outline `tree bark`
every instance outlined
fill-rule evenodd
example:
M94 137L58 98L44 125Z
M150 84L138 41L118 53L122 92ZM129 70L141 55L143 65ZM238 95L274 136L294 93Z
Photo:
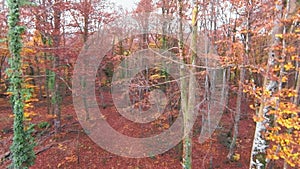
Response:
M280 45L281 41L280 38L276 37L277 34L282 34L282 26L280 21L282 18L283 7L283 2L279 1L276 5L277 15L275 15L272 36L271 49L269 53L266 74L264 78L263 85L263 93L262 98L259 109L257 113L257 117L262 120L256 121L256 126L251 153L250 164L249 168L252 169L256 168L257 169L265 169L269 160L266 157L266 151L268 147L268 143L264 137L263 133L266 132L266 125L270 123L270 120L268 116L268 113L271 107L265 103L269 100L274 98L273 94L278 87L278 82L270 77L268 76L272 75L272 68L277 64L276 60L278 57L278 51L274 50L276 46ZM270 96L266 96L266 93L270 93Z
M251 20L251 16L252 10L251 12L252 7L247 11L246 30L247 31L245 41L245 52L242 62L240 70L240 76L237 99L236 107L236 111L234 115L234 120L233 135L231 143L229 148L229 152L227 156L228 159L231 159L234 154L234 153L236 146L236 142L238 135L239 125L241 113L241 108L243 97L243 86L245 79L246 74L246 70L245 67L248 61L249 56L250 52L250 38ZM250 4L248 4L248 8Z
M191 132L185 131L190 127L186 127L191 125L191 121L193 117L195 106L194 108L195 102L195 95L194 93L196 89L196 80L195 73L196 69L195 69L197 53L197 23L198 9L198 5L197 1L194 1L194 5L192 15L192 30L191 51L191 55L190 59L186 62L191 64L191 68L189 68L189 79L187 80L185 79L181 80L181 84L180 88L181 94L181 108L183 115L183 127L184 133L188 133L183 140L183 144L182 165L183 169L192 169L192 138ZM182 17L183 17L182 12L183 5L181 0L178 1L179 25L179 55L182 60L182 64L184 64L183 42L183 38ZM184 75L184 65L181 65L180 73L182 78Z
M179 56L182 62L180 66L180 77L183 77L184 75L184 69L185 63L183 57L184 57L183 50L183 25L182 21L183 17L182 11L183 5L182 0L178 0L177 3L177 8L179 19L179 28L178 26L179 31L179 35L178 39L179 39L178 43L179 51ZM185 130L185 125L184 127L186 120L187 112L188 92L187 94L188 86L187 81L188 80L184 79L180 81L181 103L181 110L183 114L183 133ZM182 155L182 165L183 169L186 169L191 168L191 157L189 149L189 136L186 136L183 140L182 142L183 146L182 145L183 150Z
M13 129L14 133L13 138L13 142L11 147L12 157L12 168L21 168L28 167L32 165L35 159L35 157L33 149L35 144L31 136L29 131L25 131L24 122L24 109L25 101L29 99L31 94L24 86L24 80L22 68L22 59L21 55L22 45L22 38L21 36L24 30L24 28L20 26L20 7L21 2L18 0L9 0L8 3L9 10L8 21L9 28L8 33L9 45L9 49L11 56L9 63L10 66L7 72L10 83L9 89L12 94L11 97L11 102L14 115L14 120Z
M56 73L54 73L54 89L53 89L51 97L53 97L52 102L53 100L53 109L55 117L54 122L54 126L57 134L60 130L61 124L61 102L60 89L59 91L60 85L58 76L59 74L58 68L60 63L59 56L56 52L55 50L53 65L53 71L56 71ZM59 48L60 44L60 36L61 16L61 12L58 6L54 6L54 29L53 38L54 46L57 50ZM59 0L55 0L55 4L59 4Z

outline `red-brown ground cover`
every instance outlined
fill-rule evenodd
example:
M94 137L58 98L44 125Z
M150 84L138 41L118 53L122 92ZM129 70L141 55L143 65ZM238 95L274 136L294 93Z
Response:
M36 128L34 135L38 144L35 150L38 152L35 164L31 169L58 168L87 168L91 169L95 168L112 169L177 169L181 168L180 157L180 149L178 145L163 154L152 157L138 159L121 157L110 153L100 147L92 141L84 131L78 121L72 102L72 97L68 96L64 101L62 107L62 130L60 134L54 134L54 127L44 129ZM193 168L199 169L206 168L236 169L241 168L243 169L248 167L252 143L252 139L254 131L254 123L252 119L253 113L248 107L247 104L243 104L242 111L242 116L240 124L239 136L237 142L236 154L240 156L238 160L234 161L228 161L226 157L228 151L226 145L230 139L230 129L233 123L232 113L228 112L224 113L217 129L209 140L202 144L198 142L201 126L201 116L200 114L194 126L193 135ZM0 105L0 156L9 151L9 147L12 142L12 125L13 121L11 109L7 99L2 98ZM143 132L151 130L151 127L147 129L141 129L138 132L135 126L135 131L131 130L129 125L124 125L124 121L121 116L117 113L109 96L108 91L104 95L107 105L104 109L100 107L108 122L116 129L129 135ZM46 105L43 101L35 102L35 106L33 110L36 114L30 122L36 124L47 121L52 124L52 117L47 114ZM229 108L234 110L236 99L229 99ZM7 159L1 161L0 168L4 168L11 162Z

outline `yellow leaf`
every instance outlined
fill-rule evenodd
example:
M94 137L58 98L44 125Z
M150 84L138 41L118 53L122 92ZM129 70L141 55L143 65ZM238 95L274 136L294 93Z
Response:
M33 78L26 78L24 82L27 82L33 80Z
M36 98L35 98L31 98L30 101L32 102L36 102L40 100Z
M261 122L265 119L263 117L254 115L253 118L254 121L257 122Z
M293 60L295 60L299 57L296 55L295 55L291 56L292 61Z
M24 112L24 116L25 118L34 116L38 115L34 112L32 111L28 112Z
M161 79L159 78L165 77L158 74L155 74L151 76L150 77L151 80L157 79Z
M274 71L279 71L280 69L281 68L277 65L276 65L273 70Z
M75 162L76 161L76 157L77 156L73 155L69 157L65 157L65 160L69 162Z
M61 150L65 150L65 148L62 144L58 144L58 148Z
M168 129L170 127L169 124L168 125L167 123L163 125L164 130L165 129Z
M275 34L275 37L280 38L282 39L283 37L283 35L281 34Z
M151 42L149 44L150 49L151 48L156 48L157 45L155 43Z
M285 75L282 79L282 82L287 82L288 79Z
M284 65L284 67L287 71L295 68L293 64L290 62L289 63Z
M37 88L37 86L30 84L26 84L26 86L24 87L29 88Z
M255 110L255 107L252 103L249 107L253 110Z
M280 158L276 155L268 155L268 158L276 160L278 160Z
M34 107L30 104L28 103L24 105L25 110L27 108L32 108Z
M236 153L237 154L234 154L232 158L233 158L234 161L238 161L240 158L240 154Z
M296 95L295 94L291 92L289 92L288 95L288 97L292 97Z
M27 118L24 120L29 121L33 120L31 119L33 118Z
M28 118L30 116L28 112L27 114L25 111L24 116L26 118Z
M6 92L3 94L8 95L12 95L12 92Z

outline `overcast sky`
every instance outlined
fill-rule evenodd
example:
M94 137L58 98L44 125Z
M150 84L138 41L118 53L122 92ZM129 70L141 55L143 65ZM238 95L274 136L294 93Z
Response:
M125 9L129 10L130 11L136 8L136 3L140 2L138 1L140 0L110 0L115 3L116 3L116 4L121 6Z

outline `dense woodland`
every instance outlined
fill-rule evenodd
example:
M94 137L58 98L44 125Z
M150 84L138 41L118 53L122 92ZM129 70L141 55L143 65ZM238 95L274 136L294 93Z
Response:
M129 11L109 1L99 0L3 0L0 5L0 168L126 168L131 169L154 168L186 169L243 168L257 169L300 168L300 64L300 0L140 0L135 9ZM158 154L147 154L142 158L135 158L120 156L96 144L92 135L92 129L83 127L86 121L92 121L94 117L90 112L91 106L95 106L90 99L89 84L96 98L96 108L101 110L101 119L105 119L117 132L134 138L150 137L173 128L179 118L183 125L178 131L185 134L183 138L166 151ZM121 110L130 110L133 118L153 107L163 112L152 121L141 124L131 121L119 114L118 100L126 99ZM78 61L91 55L104 55L95 73L90 71L93 64L85 59L82 66ZM149 51L164 58L163 62L155 63L150 67L146 62ZM129 82L128 93L121 90L111 90L125 81ZM83 105L80 109L75 106L78 98ZM127 16L135 20L124 24ZM112 32L110 38L105 36L105 32ZM106 134L99 129L97 135ZM88 53L99 48L97 53ZM143 58L145 62L134 61ZM126 144L117 146L127 148ZM127 101L130 106L125 108Z

